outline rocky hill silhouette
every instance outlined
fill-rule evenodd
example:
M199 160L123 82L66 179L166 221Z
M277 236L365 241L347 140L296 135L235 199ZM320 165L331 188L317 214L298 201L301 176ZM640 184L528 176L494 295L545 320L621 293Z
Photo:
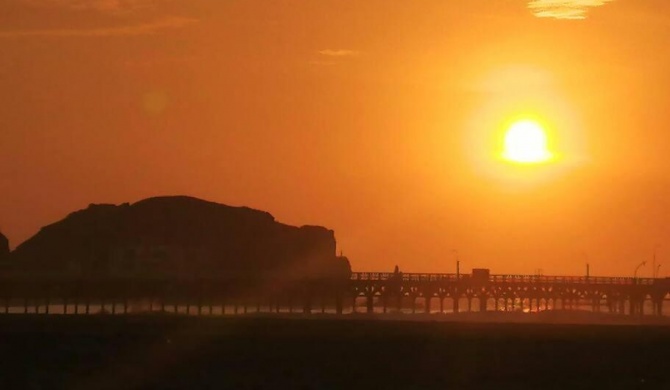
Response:
M351 271L349 260L336 256L336 243L333 231L319 226L291 226L277 222L270 213L243 207L234 207L185 196L167 196L146 199L133 204L92 204L86 209L74 212L62 220L42 228L37 234L20 245L8 255L10 272L49 276L68 275L104 277L127 276L273 278L347 278ZM4 246L0 243L0 258Z
M1 263L7 260L9 256L10 249L9 248L9 242L6 236L4 236L0 231L0 263Z

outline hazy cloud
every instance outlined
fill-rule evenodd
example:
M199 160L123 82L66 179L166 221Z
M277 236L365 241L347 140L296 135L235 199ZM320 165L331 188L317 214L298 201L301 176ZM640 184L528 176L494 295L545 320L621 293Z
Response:
M75 10L91 10L108 13L125 13L150 7L156 5L159 0L20 0L26 5L36 8L61 8Z
M530 8L534 15L538 17L547 17L559 19L585 19L589 8L601 6L614 0L531 0L528 4L528 8Z
M319 54L330 57L348 57L355 56L359 54L357 51L341 49L335 50L329 49L326 49L318 51Z
M167 17L153 21L134 25L97 28L91 29L53 29L31 30L5 31L0 31L0 38L15 37L31 37L35 36L56 37L92 37L115 36L127 36L153 34L159 30L183 27L198 22L198 19L179 17Z

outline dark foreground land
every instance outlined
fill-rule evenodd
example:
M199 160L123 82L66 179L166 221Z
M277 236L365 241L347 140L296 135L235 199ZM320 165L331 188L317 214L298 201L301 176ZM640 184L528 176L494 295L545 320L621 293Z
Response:
M381 321L364 319L216 318L160 316L20 316L0 316L0 388L5 389L220 389L286 388L291 389L427 389L670 389L670 326L520 324L394 321Z

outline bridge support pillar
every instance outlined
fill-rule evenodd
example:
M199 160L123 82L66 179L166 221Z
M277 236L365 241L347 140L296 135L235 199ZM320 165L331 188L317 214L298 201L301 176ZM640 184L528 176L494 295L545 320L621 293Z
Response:
M311 302L311 297L309 294L305 296L303 300L303 313L306 314L311 314L312 305Z
M455 313L459 313L459 298L458 296L454 296L453 299L453 312Z
M374 296L370 295L366 297L366 298L367 313L369 314L373 313L374 309Z
M425 299L425 313L428 314L430 313L431 307L431 303L432 297L428 296Z
M340 315L343 313L343 304L342 293L340 292L338 292L336 296L336 312L339 316Z

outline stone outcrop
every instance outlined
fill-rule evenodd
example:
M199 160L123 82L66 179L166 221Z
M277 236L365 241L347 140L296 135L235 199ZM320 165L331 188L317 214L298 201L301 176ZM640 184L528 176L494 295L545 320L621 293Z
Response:
M336 245L333 231L319 226L294 227L276 222L272 214L244 207L233 207L183 196L149 198L133 204L112 205L106 204L92 205L40 230L37 234L17 247L9 256L14 272L25 272L35 275L126 276L186 277L285 278L325 277L346 278L352 272L347 258L336 256Z
M4 236L0 231L0 262L3 262L7 260L9 256L10 251L9 246L9 241L6 236Z

